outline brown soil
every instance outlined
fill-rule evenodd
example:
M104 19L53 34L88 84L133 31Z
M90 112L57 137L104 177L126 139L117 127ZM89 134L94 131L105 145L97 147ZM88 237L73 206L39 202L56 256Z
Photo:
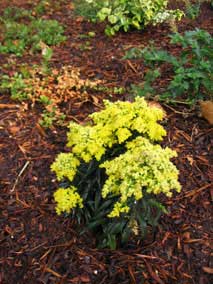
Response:
M79 236L70 218L58 217L54 210L53 193L57 186L54 174L50 172L50 165L58 153L66 150L66 127L53 126L50 130L41 128L38 123L42 111L39 103L32 107L31 103L20 103L11 100L8 94L0 94L0 236L0 283L5 284L15 283L20 284L58 283L137 284L212 284L211 237L211 203L213 196L213 130L209 124L195 112L183 107L174 107L163 105L168 114L165 124L168 134L164 143L179 152L175 162L180 172L180 181L182 185L182 192L170 199L164 199L170 214L162 216L156 237L144 242L130 243L128 247L116 250L96 249L94 237L87 235ZM131 47L145 45L153 38L158 46L169 49L168 42L169 26L149 27L144 31L133 31L127 34L122 32L111 38L104 35L104 24L95 25L74 16L70 0L54 1L45 17L59 20L66 28L67 41L54 49L54 54L51 65L58 68L65 65L70 65L80 68L83 78L95 78L105 80L105 86L111 87L120 86L127 87L132 83L140 83L143 75L143 65L138 61L121 60L125 51ZM65 105L61 105L69 120L83 121L92 112L99 109L106 94L97 93L95 99L93 93L86 102L79 98L71 100ZM208 3L202 5L201 15L194 21L183 19L179 25L179 31L190 30L197 26L213 33L213 14ZM0 54L1 73L13 74L22 63L35 64L40 63L40 55L31 55L27 53L21 58ZM29 8L38 1L16 0L5 0L0 2L0 13L10 5ZM90 39L90 48L85 50L85 40L78 36L95 30L96 36ZM129 94L113 95L113 100L129 98ZM9 62L9 68L5 64Z

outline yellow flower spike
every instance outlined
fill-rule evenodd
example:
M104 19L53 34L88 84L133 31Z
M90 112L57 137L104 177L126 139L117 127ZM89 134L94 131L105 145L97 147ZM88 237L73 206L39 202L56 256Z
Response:
M55 172L58 179L59 180L61 180L66 177L67 178L71 181L72 181L76 173L77 169L77 168L80 164L80 162L73 153L60 153L57 157L55 161L51 166L51 170Z
M81 208L83 207L83 200L80 196L76 191L76 188L73 186L70 187L65 189L64 188L60 188L54 193L54 197L55 201L57 204L56 208L56 212L59 216L62 212L69 213L70 213L72 209L78 206Z
M178 171L174 165L170 161L170 159L177 154L169 148L164 149L159 145L153 145L147 138L137 137L136 139L126 144L127 150L124 154L122 154L113 160L104 162L100 167L105 168L106 172L109 177L103 188L102 194L105 199L108 194L117 192L116 196L120 196L122 204L128 200L132 195L137 201L143 197L142 189L145 189L147 192L156 194L163 193L168 196L172 195L171 189L180 190L180 185L178 181ZM110 216L118 216L119 209L116 206L110 214Z
M116 133L116 136L117 134L119 144L120 144L127 140L132 134L127 128L119 128Z
M119 217L121 213L128 213L130 209L129 207L124 204L117 202L114 205L114 207L110 214L108 214L109 219L110 218Z

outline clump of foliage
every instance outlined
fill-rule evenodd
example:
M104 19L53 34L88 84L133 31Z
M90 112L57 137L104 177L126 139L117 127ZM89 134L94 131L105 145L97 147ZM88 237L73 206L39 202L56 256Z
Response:
M190 0L184 0L185 5L186 9L185 13L187 17L193 20L197 18L199 16L200 12L201 2L203 1L199 0L195 0L197 1L194 3Z
M166 100L171 101L179 97L183 98L190 103L193 103L197 100L206 98L211 100L213 92L213 37L206 31L198 29L192 31L187 31L182 35L179 33L172 34L170 43L181 46L182 48L180 53L178 56L174 56L170 53L164 50L157 49L152 45L143 49L134 48L128 51L124 58L133 59L143 58L145 64L149 69L144 78L144 83L140 86L133 86L133 89L136 95L149 97L156 96L161 100ZM164 63L166 63L168 68L172 69L173 72L173 76L168 85L161 92L157 86L153 86L153 82L161 75L161 68Z
M47 12L52 6L53 5L55 4L50 2L52 1L48 0L42 0L38 2L34 7L32 13L37 15L41 15L40 16L46 13L47 13Z
M105 31L107 35L114 35L118 31L122 29L126 32L131 28L142 29L149 24L155 24L161 23L170 19L179 19L183 16L183 12L179 10L170 10L166 9L168 2L167 0L101 0L75 0L75 4L76 12L77 13L95 22L99 21L102 22L106 20L110 24L106 27Z
M124 244L134 235L145 236L149 226L156 226L161 213L166 211L165 207L155 199L160 192L170 197L173 189L180 191L180 185L178 181L178 171L169 158L176 157L176 152L168 148L163 148L156 143L166 135L166 131L157 121L162 119L164 114L161 109L154 107L149 107L143 98L136 98L135 102L114 102L104 101L105 107L102 111L93 113L90 117L92 121L87 125L80 125L73 122L69 124L68 141L67 145L72 150L67 153L60 153L50 168L56 173L57 178L61 183L59 188L54 194L56 204L56 212L70 214L82 225L86 225L84 231L89 229L95 233L99 246L115 248L119 241Z
M1 27L3 31L3 38L0 44L0 53L13 53L17 56L22 56L25 50L29 48L33 51L40 50L40 44L41 42L47 45L52 46L59 44L67 38L63 35L64 31L63 27L55 20L51 20L37 19L31 15L31 13L27 10L15 8L8 8L4 11L4 15L0 19Z
M2 76L0 83L0 90L8 91L11 95L11 98L20 101L27 100L31 101L33 106L37 101L43 105L44 109L41 122L42 126L49 127L55 122L64 120L64 115L60 110L60 104L65 103L70 99L79 97L84 101L89 100L89 96L88 91L98 87L96 86L102 81L98 80L94 81L81 78L79 69L74 68L71 66L62 67L60 71L56 69L49 69L48 64L51 55L51 51L48 47L44 47L43 52L43 58L42 69L35 67L31 69L22 68L21 73L16 73L11 77L7 75Z

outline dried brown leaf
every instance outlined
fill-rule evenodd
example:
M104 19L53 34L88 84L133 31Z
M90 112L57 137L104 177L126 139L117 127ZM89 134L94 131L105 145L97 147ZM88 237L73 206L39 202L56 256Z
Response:
M213 101L200 101L200 105L202 117L203 116L212 126L213 122Z
M213 274L213 268L209 267L202 267L203 271L209 274Z

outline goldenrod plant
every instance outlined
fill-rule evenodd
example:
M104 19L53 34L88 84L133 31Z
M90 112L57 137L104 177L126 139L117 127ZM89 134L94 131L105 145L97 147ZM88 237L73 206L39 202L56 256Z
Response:
M56 205L56 212L59 214L63 213L71 215L81 224L95 232L100 246L114 248L120 242L124 245L136 232L144 237L148 226L156 226L161 213L166 211L163 205L156 200L156 196L161 193L169 197L172 197L172 190L180 191L180 185L178 181L178 170L170 159L176 156L176 152L168 148L161 147L158 143L166 134L166 130L157 122L163 119L164 112L159 108L150 107L143 98L136 98L134 102L124 101L110 102L104 101L105 108L101 111L90 114L91 122L84 126L71 121L69 126L67 146L71 149L69 153L60 153L50 168L56 173L57 179L61 182L60 187L54 194Z

